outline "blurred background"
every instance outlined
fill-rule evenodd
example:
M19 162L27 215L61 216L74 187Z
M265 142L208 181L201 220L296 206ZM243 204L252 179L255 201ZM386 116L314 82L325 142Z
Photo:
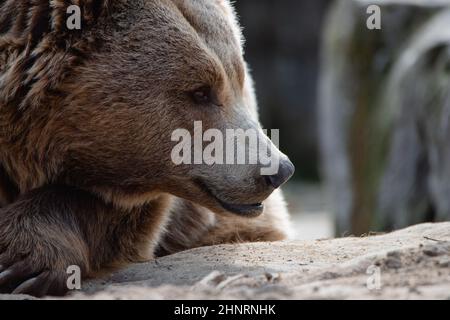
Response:
M263 128L280 129L280 147L297 166L296 176L285 188L298 239L309 239L348 235L363 235L373 231L384 232L422 222L450 220L450 0L282 0L237 0L235 4L246 40L246 57L255 79ZM371 16L366 9L375 3L380 9L381 30L370 30L366 23Z

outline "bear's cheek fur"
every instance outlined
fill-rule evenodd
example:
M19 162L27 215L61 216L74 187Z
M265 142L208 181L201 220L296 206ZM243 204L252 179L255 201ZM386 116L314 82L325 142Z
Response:
M122 93L111 95L107 94L107 89L95 84L110 83L107 79L99 80L85 79L83 87L68 85L64 90L74 92L64 103L64 107L55 122L60 124L70 150L67 155L64 177L74 184L86 187L102 187L108 185L116 189L126 187L139 193L163 189L166 184L189 180L191 172L190 168L174 165L171 158L171 153L175 144L171 139L172 132L181 128L193 131L194 121L202 121L205 128L227 128L227 121L221 111L214 107L192 106L189 101L178 98L171 98L162 96L137 98L127 89ZM77 181L78 177L82 177L83 181Z

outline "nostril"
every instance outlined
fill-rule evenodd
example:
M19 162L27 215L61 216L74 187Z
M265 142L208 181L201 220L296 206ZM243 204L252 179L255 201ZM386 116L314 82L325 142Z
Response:
M277 174L268 176L265 177L266 181L267 184L272 187L276 189L280 187L284 184L291 178L295 171L295 168L293 164L288 160L283 160L280 164L279 170Z

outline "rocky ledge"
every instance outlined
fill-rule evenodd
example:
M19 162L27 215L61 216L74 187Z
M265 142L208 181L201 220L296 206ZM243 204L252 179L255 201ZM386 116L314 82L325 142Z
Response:
M450 223L424 224L387 234L308 241L301 241L228 245L200 248L165 257L152 262L135 265L101 280L85 283L82 291L70 294L67 299L336 299L450 299ZM31 297L3 295L0 299L30 299Z

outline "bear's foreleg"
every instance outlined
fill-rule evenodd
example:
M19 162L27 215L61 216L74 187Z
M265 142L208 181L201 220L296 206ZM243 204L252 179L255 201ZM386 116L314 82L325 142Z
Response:
M19 200L8 206L0 209L0 293L22 293L40 296L48 294L61 295L67 291L66 281L67 277L67 268L72 265L78 266L82 273L89 273L89 252L86 240L80 229L79 222L74 213L75 208L72 202L64 203L64 200L69 200L73 197L68 193L58 192L56 188L43 188L22 196Z
M63 186L50 186L35 190L20 197L17 201L6 207L0 209L0 293L17 293L37 296L52 295L64 295L67 291L68 267L77 266L83 279L95 276L106 270L119 267L134 261L141 261L151 258L161 224L164 220L164 201L157 201L142 208L123 211L106 204L97 197L83 191Z

